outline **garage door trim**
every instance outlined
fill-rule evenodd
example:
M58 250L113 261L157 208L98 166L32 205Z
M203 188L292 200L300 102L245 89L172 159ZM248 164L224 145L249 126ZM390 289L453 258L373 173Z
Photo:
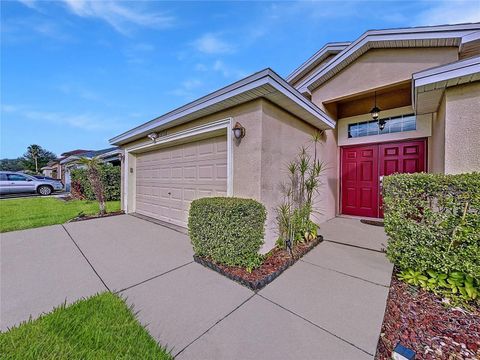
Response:
M136 174L130 174L130 170L128 162L129 154L134 152L152 147L159 147L159 145L167 145L173 142L184 139L193 138L198 135L214 132L219 130L226 129L227 134L227 196L233 196L233 168L232 125L232 117L224 119L188 129L158 138L155 142L149 141L129 147L125 147L124 164L124 211L127 213L135 210L130 208L129 199L129 191L135 192L135 185L129 190L129 178L131 175L135 176ZM135 193L130 198L135 200Z

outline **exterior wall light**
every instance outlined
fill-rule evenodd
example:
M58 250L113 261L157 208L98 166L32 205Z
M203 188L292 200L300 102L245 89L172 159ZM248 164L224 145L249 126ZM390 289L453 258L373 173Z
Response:
M378 121L378 125L380 130L383 130L384 129L386 124L386 120L385 119L381 119L379 120Z
M232 129L234 136L237 140L238 140L242 139L245 135L246 130L245 129L239 122L236 122L235 126Z
M148 133L147 137L154 142L155 142L155 140L159 137L158 133L154 132L153 132L149 134Z
M379 116L381 109L377 107L377 100L376 93L375 91L374 100L374 106L371 110L370 113L373 119L376 120L380 117ZM381 131L385 126L385 122L384 120L380 120L378 124Z

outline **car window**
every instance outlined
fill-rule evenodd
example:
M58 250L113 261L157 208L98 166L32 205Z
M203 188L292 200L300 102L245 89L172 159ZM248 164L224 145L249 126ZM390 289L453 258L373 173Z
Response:
M22 175L16 174L8 174L8 180L11 181L27 181L28 179L28 178Z
M0 181L7 181L7 175L5 174L0 174Z

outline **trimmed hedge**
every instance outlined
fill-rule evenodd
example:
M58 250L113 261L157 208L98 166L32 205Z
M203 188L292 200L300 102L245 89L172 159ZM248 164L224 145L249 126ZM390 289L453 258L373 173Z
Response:
M227 197L214 197L210 198L203 198L196 200L191 203L188 223L189 235L196 255L207 258L219 263L231 266L241 266L251 270L261 264L262 256L258 253L264 242L264 232L266 216L266 209L260 202L250 199Z
M120 200L121 196L121 192L120 188L121 184L121 166L113 166L109 164L102 164L100 167L100 172L101 178L104 188L106 201L113 201ZM72 196L80 199L91 200L96 200L96 198L88 178L86 169L79 168L71 171Z
M385 230L389 238L387 249L387 257L402 270L412 269L422 272L433 271L449 274L453 272L460 272L480 280L480 173L449 175L417 173L419 174L396 174L384 178L383 196L384 204Z

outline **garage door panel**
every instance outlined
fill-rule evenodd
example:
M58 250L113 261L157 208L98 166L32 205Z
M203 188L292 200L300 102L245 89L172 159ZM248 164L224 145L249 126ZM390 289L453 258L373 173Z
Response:
M227 190L227 147L226 136L219 137L176 146L138 155L136 163L136 212L181 226L186 226L190 204L194 199L212 196L226 196Z

